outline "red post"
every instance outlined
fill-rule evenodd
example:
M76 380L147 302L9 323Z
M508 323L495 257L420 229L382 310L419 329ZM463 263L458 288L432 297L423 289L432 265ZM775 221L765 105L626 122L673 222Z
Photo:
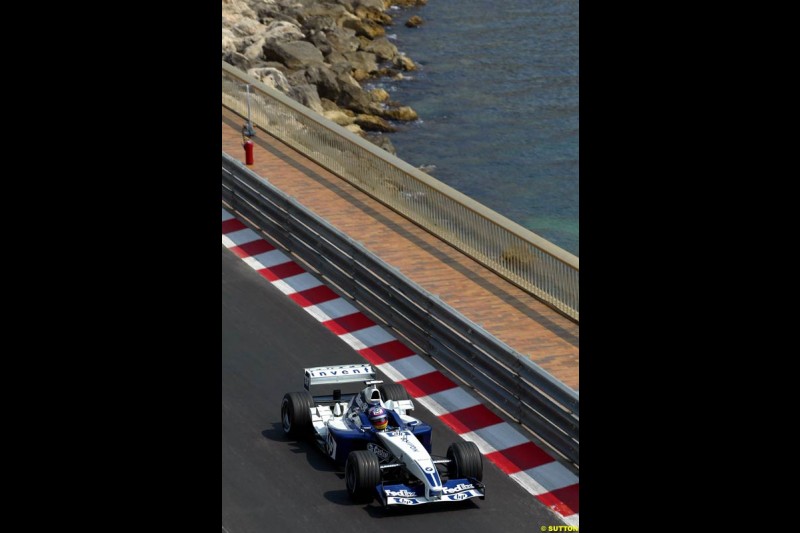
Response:
M246 160L246 165L253 165L254 161L253 151L254 145L253 141L248 138L243 144L245 150Z

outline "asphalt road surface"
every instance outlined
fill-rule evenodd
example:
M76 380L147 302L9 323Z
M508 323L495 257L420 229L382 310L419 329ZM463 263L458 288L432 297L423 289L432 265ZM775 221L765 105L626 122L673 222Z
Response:
M303 390L303 367L364 362L362 357L222 245L222 531L230 533L299 532L409 532L462 530L471 531L536 532L543 526L563 524L554 514L490 462L484 459L486 499L454 504L437 504L386 510L376 501L367 505L350 503L342 474L310 443L291 441L284 437L280 422L280 402L286 392ZM433 454L445 455L447 446L460 438L418 403L412 414L433 426ZM378 378L391 382L379 373Z

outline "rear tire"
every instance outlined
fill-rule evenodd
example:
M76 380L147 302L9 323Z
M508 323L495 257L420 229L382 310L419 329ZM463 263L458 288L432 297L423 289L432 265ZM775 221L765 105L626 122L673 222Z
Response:
M313 429L311 418L311 410L314 406L312 397L308 391L286 393L281 404L281 419L284 432L288 437L299 439L307 436L311 434Z
M398 384L393 383L389 384L383 384L379 386L379 391L384 401L392 400L397 401L404 400L408 400L409 398L407 390Z
M346 461L345 472L347 491L351 499L356 503L369 503L373 501L376 489L376 485L381 481L381 476L378 458L372 452L365 450L351 451Z
M447 458L451 460L448 466L448 472L451 479L464 478L474 478L480 482L482 479L482 456L475 442L465 441L451 444L447 451Z

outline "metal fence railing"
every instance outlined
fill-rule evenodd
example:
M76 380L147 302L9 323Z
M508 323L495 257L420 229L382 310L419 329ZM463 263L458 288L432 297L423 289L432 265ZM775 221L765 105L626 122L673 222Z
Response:
M222 61L222 104L243 116L247 116L249 98L250 116L254 124L402 215L575 321L579 322L579 261L577 257L423 172L226 63Z
M579 465L579 394L556 379L540 367L508 346L381 260L360 244L338 230L233 158L222 153L222 199L228 208L266 238L289 252L360 308L377 323L389 329L418 353L434 359L518 423L534 433L545 443L575 465Z

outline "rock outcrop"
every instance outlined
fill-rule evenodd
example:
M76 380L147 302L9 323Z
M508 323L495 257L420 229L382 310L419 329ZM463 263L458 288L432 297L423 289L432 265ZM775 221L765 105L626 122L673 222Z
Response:
M390 101L385 90L365 90L360 83L384 77L401 78L403 72L415 70L417 65L398 49L386 36L386 28L395 23L388 11L391 6L407 7L424 5L428 0L222 0L222 59L313 110L393 153L394 148L384 134L397 130L394 123L417 120L417 113L409 107Z

